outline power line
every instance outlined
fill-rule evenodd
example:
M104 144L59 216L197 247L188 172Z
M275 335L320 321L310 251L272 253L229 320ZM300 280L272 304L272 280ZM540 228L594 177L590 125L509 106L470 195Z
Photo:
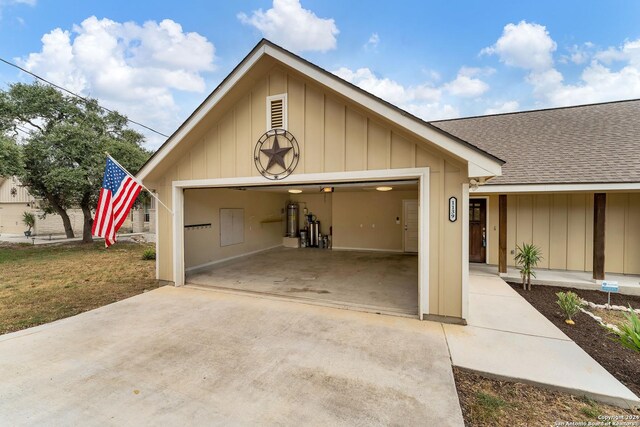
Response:
M11 62L0 57L0 61L8 65L18 69L32 76L37 79L42 81L58 89L67 93L88 103L90 102L90 100L69 90L50 81L18 65ZM166 138L170 137L148 126L141 123L128 118L126 118L127 121L134 124L144 128ZM104 110L113 113L116 111L114 111L98 104L98 107Z

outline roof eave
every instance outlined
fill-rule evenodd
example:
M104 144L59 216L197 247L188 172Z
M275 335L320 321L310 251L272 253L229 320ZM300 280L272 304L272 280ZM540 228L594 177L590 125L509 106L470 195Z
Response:
M334 90L377 114L385 117L413 133L420 136L446 151L468 162L470 171L476 167L483 169L488 177L502 175L501 167L504 161L457 137L375 96L269 41L263 38L256 46L167 140L142 167L136 175L138 179L144 180L191 130L234 86L262 56L267 55L296 70L309 78Z

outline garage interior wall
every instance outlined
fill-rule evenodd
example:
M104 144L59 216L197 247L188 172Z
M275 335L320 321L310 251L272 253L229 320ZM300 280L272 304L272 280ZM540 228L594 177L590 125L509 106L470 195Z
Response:
M369 192L339 192L334 194L333 205L333 247L348 249L365 249L395 251L399 252L403 251L403 200L418 199L418 191L397 191L383 192L371 191ZM399 224L395 219L399 217Z
M276 65L264 74L243 78L210 115L203 118L197 126L145 181L147 187L157 190L162 201L172 206L172 181L257 176L252 155L255 143L266 130L266 96L284 93L288 94L288 129L296 138L300 146L300 162L293 174L323 173L420 167L430 167L429 234L429 314L461 318L462 314L462 221L448 222L448 199L453 196L462 204L462 184L468 182L467 165L438 149L428 141L411 135L383 117L372 115L339 94L322 87L291 69ZM164 209L160 209L158 219L158 251L159 279L173 281L173 249L172 216Z
M532 242L541 248L544 257L539 266L543 268L582 271L592 271L593 243L593 193L558 193L554 194L508 195L507 224L507 255L508 265L514 266L515 245ZM607 273L640 274L640 197L640 193L607 193L605 233L605 269ZM489 200L490 222L490 250L489 263L497 265L498 255L497 225L498 211L498 195L492 195Z
M208 227L185 228L184 238L185 250L185 269L278 246L282 244L282 238L284 234L284 216L283 211L287 198L286 194L222 189L196 189L185 191L184 204L185 226L197 224L212 224ZM244 209L244 243L220 247L220 209L226 208Z

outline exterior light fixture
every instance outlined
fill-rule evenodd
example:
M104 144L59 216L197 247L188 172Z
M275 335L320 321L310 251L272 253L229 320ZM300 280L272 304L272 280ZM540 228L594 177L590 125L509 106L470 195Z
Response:
M390 191L394 188L393 187L385 186L379 186L381 187L376 187L376 190L378 191L385 192Z
M321 192L327 193L331 193L335 190L334 189L333 187L323 187L321 190Z
M292 194L298 194L302 193L302 190L296 189L289 189L288 192Z

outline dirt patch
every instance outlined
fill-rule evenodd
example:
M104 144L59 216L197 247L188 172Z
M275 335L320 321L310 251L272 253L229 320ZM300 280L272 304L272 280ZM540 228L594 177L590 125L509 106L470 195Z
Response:
M597 422L600 416L622 416L634 415L633 412L615 407L598 403L586 398L580 398L564 393L547 390L521 383L501 381L487 378L477 374L454 367L454 376L464 419L467 426L502 426L555 425L559 422L585 422Z
M612 335L592 318L582 312L573 317L576 323L573 327L564 323L564 317L557 303L556 293L570 291L574 292L583 299L599 304L607 303L607 296L604 292L549 286L534 286L532 291L526 291L522 290L521 284L509 283L513 288L556 326L574 341L609 372L637 395L640 395L640 354L624 347L611 339ZM640 297L617 294L611 294L611 304L640 308Z

